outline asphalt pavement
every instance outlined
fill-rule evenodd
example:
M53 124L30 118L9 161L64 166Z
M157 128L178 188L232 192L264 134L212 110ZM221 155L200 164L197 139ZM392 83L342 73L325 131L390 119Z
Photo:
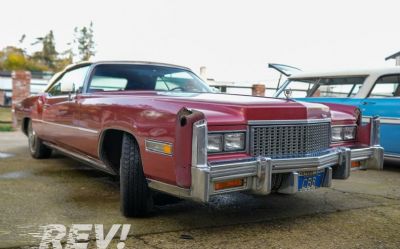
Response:
M130 224L131 228L125 241L119 230L108 248L121 248L121 242L125 242L125 248L400 248L400 164L396 162L385 162L384 171L354 171L348 180L333 180L333 187L294 195L273 194L265 197L252 196L244 193L233 194L217 197L206 205L184 200L172 200L161 197L157 198L157 204L154 214L145 218L126 218L121 215L119 208L119 183L115 178L86 166L81 163L58 154L49 159L35 160L29 156L26 137L20 132L0 132L0 248L37 248L42 240L45 227L51 224L59 224L67 229L65 239L74 224L104 224L105 235L114 224ZM97 248L95 228L89 231L89 239L85 240L89 248Z

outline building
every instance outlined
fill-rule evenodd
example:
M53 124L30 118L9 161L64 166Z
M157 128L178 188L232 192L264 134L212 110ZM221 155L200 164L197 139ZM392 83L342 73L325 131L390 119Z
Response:
M12 73L8 71L0 71L0 106L11 106L12 92ZM46 86L48 82L52 75L52 73L32 72L31 73L30 92L31 94L35 94L41 92Z

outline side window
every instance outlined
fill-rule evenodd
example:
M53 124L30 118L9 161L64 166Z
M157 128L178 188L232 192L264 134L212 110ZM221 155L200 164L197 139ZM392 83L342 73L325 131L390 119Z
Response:
M316 89L311 89L314 91L312 97L344 97L355 96L361 87L366 77L364 76L342 76L338 77L320 78Z
M84 83L84 80L86 76L89 66L84 66L86 67L81 67L77 69L72 70L65 73L59 80L54 83L52 87L48 90L48 93L52 96L56 96L69 94L66 92L62 92L61 89L61 84L70 84L74 86L73 92L74 91L81 90Z
M377 80L369 96L371 98L389 97L400 96L400 75L390 75L386 76L383 76Z
M54 96L61 95L61 83L60 81L56 81L58 82L54 83L52 87L48 90L48 94L50 94L50 96Z

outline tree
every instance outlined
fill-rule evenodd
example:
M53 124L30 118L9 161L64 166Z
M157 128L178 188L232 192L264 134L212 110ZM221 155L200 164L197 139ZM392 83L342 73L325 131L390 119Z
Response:
M32 54L32 59L37 62L46 66L50 69L55 70L56 68L56 61L58 56L58 52L56 50L54 36L52 29L44 37L40 37L36 38L36 42L33 43L33 45L37 44L41 44L43 46L42 47L41 51L34 52L33 56Z
M81 61L86 61L90 59L91 57L95 55L95 44L94 39L93 24L92 21L88 27L85 26L81 28L75 27L74 31L75 33L75 37L74 42L77 44L78 48L78 52Z
M81 28L75 27L74 32L74 41L68 44L69 48L61 54L57 52L55 42L54 34L51 29L45 36L36 38L35 42L34 42L29 45L41 45L40 50L36 51L32 53L28 53L24 41L26 40L26 36L24 33L18 41L19 43L18 47L16 46L9 46L0 50L0 70L5 70L9 71L16 70L43 71L54 71L52 72L60 71L68 65L72 63L77 53L79 56L79 60L88 60L95 55L95 45L93 31L93 24L92 21L88 27L85 26Z
M26 65L26 59L22 49L12 46L8 46L1 51L1 60L0 62L2 70L12 71L13 70L21 70L25 69Z

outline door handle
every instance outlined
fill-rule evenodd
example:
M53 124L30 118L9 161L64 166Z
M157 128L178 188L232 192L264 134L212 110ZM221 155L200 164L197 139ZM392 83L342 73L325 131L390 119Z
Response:
M361 103L363 104L361 105L374 105L377 103L373 102L369 102L365 101Z

